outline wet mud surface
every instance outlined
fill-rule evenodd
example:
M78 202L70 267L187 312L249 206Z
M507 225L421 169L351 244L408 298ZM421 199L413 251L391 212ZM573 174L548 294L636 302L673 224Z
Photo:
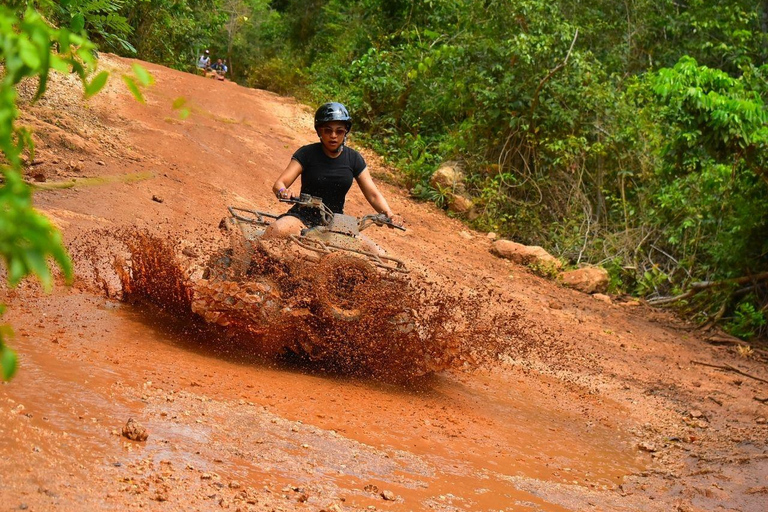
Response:
M759 347L746 356L729 345L707 343L707 335L661 311L616 301L609 304L563 288L489 254L490 241L428 205L413 202L375 155L365 155L390 204L406 218L408 233L377 230L373 241L407 262L413 273L404 286L372 290L363 310L378 313L352 327L322 316L312 275L264 268L249 281L202 286L202 270L225 244L216 228L227 206L271 207L270 185L297 146L311 141L311 112L291 100L149 65L157 80L142 106L113 83L85 109L67 79L53 79L48 103L25 107L24 120L36 129L39 163L29 169L50 184L64 180L73 187L38 191L36 203L62 230L76 267L76 282L46 295L33 280L0 294L21 363L16 379L0 386L0 510L256 510L361 511L366 510L509 511L763 511L768 494L767 391L762 381L692 361L732 366L758 378L768 378ZM359 358L360 343L375 347L412 323L402 352L373 350ZM183 94L193 109L188 121L177 120L170 104ZM353 189L347 207L355 216L368 213L361 195ZM311 357L312 347L330 343L341 357ZM393 379L391 375L419 373L426 363L436 365L418 379ZM120 71L131 63L105 55L101 62ZM297 322L275 322L288 306ZM244 311L232 315L230 298L239 299ZM410 316L403 322L391 321L406 308Z
M416 390L327 373L261 358L240 344L230 344L201 328L191 332L188 324L153 306L130 306L94 295L70 294L46 298L34 305L50 310L96 308L90 315L79 315L76 326L91 342L76 334L60 334L51 347L66 358L55 364L55 354L36 350L24 341L54 334L70 323L64 315L54 318L41 330L24 330L17 343L26 370L7 409L9 424L28 422L31 431L9 448L40 454L39 459L61 458L73 465L101 466L112 478L104 483L116 499L134 496L152 500L160 492L181 505L190 489L175 494L173 480L155 480L174 467L183 483L217 495L213 500L241 501L229 485L233 480L262 500L286 487L300 488L287 494L297 501L305 493L310 509L334 502L362 508L388 501L363 489L368 485L393 492L397 502L411 510L432 502L446 510L488 510L492 503L529 504L532 510L562 510L549 500L568 502L574 482L598 489L613 489L628 471L636 470L641 464L626 437L602 425L585 426L583 417L564 415L542 389L528 389L509 374L436 375ZM121 439L119 418L140 417L150 433L146 444ZM68 435L47 442L42 437L52 426ZM66 504L78 496L56 487ZM515 393L496 388L504 384L515 387ZM109 503L106 493L90 497ZM109 331L94 338L95 331L105 328Z

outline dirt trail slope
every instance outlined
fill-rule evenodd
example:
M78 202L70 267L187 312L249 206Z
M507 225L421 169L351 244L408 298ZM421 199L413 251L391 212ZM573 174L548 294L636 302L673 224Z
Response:
M450 290L496 290L499 300L477 305L491 312L513 307L520 321L516 334L497 346L493 364L470 365L439 374L415 390L326 373L318 369L262 360L245 346L226 340L204 325L151 306L131 306L113 299L116 292L85 259L107 261L108 233L135 227L176 241L194 258L206 258L203 243L217 244L217 226L227 205L279 209L269 189L297 146L313 141L311 110L289 99L147 64L156 79L145 104L136 103L115 81L88 105L79 100L71 77L56 76L47 99L25 107L24 122L34 128L39 150L27 176L48 189L36 193L37 205L61 227L81 273L77 283L45 295L33 281L0 293L9 310L3 319L14 325L21 366L17 378L0 387L0 510L453 510L630 511L764 510L768 492L767 372L761 353L708 342L693 328L650 308L605 302L559 287L489 253L489 240L390 184L392 173L368 154L369 165L391 204L407 220L408 233L380 230L371 237ZM119 433L130 417L150 432L146 441L130 441ZM101 64L119 74L129 69L130 61L105 55ZM347 203L351 214L369 213L356 188ZM170 104L184 96L193 113L182 122ZM745 373L699 365L694 361L738 369Z

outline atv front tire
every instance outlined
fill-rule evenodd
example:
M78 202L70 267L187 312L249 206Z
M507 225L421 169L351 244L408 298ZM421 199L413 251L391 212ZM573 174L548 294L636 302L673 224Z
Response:
M380 280L380 276L373 264L361 258L340 252L335 252L323 256L316 268L316 274L314 282L317 301L318 312L322 316L344 321L356 321L360 319L364 312L369 301L374 299L373 295Z

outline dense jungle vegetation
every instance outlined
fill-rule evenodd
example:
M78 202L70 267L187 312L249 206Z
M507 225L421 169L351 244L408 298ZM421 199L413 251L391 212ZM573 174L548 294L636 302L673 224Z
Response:
M203 48L229 60L232 78L242 84L294 95L313 103L337 99L347 104L355 118L355 138L385 154L403 173L403 179L414 195L448 208L455 192L466 195L475 206L463 214L471 225L528 244L541 245L570 264L595 263L610 269L614 291L625 291L677 306L702 322L720 322L741 338L765 334L768 311L768 126L768 0L620 0L423 0L51 0L33 3L54 23L85 33L103 49L190 71ZM445 161L460 162L467 177L461 191L430 187L429 176Z

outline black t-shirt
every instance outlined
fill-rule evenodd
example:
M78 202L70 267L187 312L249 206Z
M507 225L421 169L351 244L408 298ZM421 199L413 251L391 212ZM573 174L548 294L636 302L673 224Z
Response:
M323 151L321 142L300 147L294 154L292 158L301 164L302 168L300 193L322 198L323 202L335 213L343 213L346 195L353 183L353 179L360 175L366 167L365 161L361 154L345 145L340 155L335 158L330 158Z

